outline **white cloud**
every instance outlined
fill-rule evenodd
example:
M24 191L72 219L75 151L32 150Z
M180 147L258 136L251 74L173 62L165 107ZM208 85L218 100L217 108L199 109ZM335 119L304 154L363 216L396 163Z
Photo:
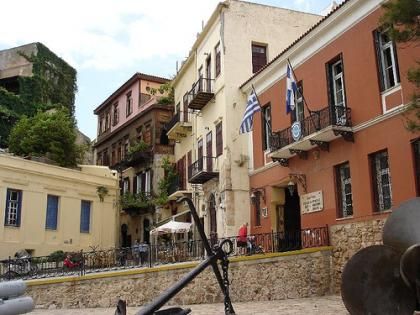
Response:
M195 34L200 30L202 20L207 20L217 5L218 0L182 0L178 1L156 0L152 1L140 0L82 0L64 1L46 0L40 1L22 0L2 3L2 12L6 12L0 20L0 46L9 47L36 41L42 42L78 69L90 68L104 70L111 70L126 66L131 66L149 57L162 57L173 55L181 56L186 55L195 38Z

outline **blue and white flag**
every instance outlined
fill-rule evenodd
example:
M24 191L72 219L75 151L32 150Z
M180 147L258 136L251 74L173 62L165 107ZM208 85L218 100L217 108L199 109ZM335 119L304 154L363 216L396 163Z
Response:
M252 130L253 122L253 117L254 113L259 112L261 109L258 99L254 90L254 88L248 98L247 105L241 124L239 133L241 134L244 133L249 132Z
M297 84L291 67L289 63L287 65L286 87L286 112L287 114L295 109L295 97L297 89Z

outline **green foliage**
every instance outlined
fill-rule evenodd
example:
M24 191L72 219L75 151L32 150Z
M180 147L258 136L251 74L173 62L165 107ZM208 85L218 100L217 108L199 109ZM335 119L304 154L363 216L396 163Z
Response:
M143 192L136 194L131 193L127 192L122 195L120 199L120 202L122 209L137 208L146 208L151 206L152 205L151 198L144 193Z
M161 105L167 105L174 104L174 90L170 82L167 82L163 84L158 88L159 89L153 88L150 89L150 93L153 95L157 95L158 91L162 96L158 99L157 103Z
M65 257L65 253L61 250L59 250L52 252L48 257L48 261L55 262L63 261Z
M382 5L385 11L380 20L381 26L382 28L387 30L392 38L397 42L418 45L420 33L420 0L393 0L386 2ZM417 60L417 65L409 70L407 74L408 80L415 85L416 89L413 95L406 117L407 127L410 131L415 132L420 131L420 110L419 93L418 89L420 86L420 62Z
M166 157L162 159L162 165L161 165L164 170L164 172L165 176L158 182L158 195L154 198L153 203L158 206L161 206L167 204L169 200L168 201L169 190L170 186L177 180L177 174L172 163L170 162L169 157Z
M128 154L131 154L129 155L139 152L143 152L147 151L150 147L149 144L148 144L142 140L139 141L132 144L131 146L131 143L128 150Z
M75 109L74 107L75 95L77 90L76 79L76 71L63 60L57 56L41 43L37 43L37 53L30 56L20 53L25 58L33 64L33 75L29 77L19 77L19 90L17 95L9 92L0 86L0 147L4 147L8 146L7 139L14 124L23 116L31 117L40 111L65 107L73 118Z
M420 23L419 19L420 13L420 1L416 0L395 0L386 2L382 5L385 11L380 21L383 28L388 29L391 36L394 39L398 42L406 42L414 40L418 40L420 33Z
M98 186L97 189L97 193L99 197L101 203L102 202L104 201L104 198L107 194L108 196L108 189L104 186Z
M11 131L9 139L9 150L17 155L24 156L45 156L54 161L59 165L65 167L72 167L77 165L83 157L83 148L75 143L76 135L74 121L65 108L48 112L40 112L33 117L29 118L25 116L18 121Z

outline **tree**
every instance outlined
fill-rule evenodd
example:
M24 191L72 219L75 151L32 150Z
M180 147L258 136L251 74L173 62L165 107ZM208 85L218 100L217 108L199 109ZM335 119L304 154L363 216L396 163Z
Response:
M393 0L387 2L382 5L385 11L380 21L382 28L388 30L389 34L396 42L410 44L418 45L420 34L420 0ZM420 131L420 101L418 90L420 86L420 61L417 61L417 66L410 69L407 74L407 79L416 86L416 90L409 108L409 112L414 112L414 116L407 118L407 128L412 131Z
M76 138L75 124L73 119L69 114L67 109L61 109L44 112L40 112L34 116L29 118L25 116L18 121L11 131L9 138L9 151L20 156L44 156L54 161L59 165L65 167L72 167L76 166L78 162L82 160L86 147L75 144Z

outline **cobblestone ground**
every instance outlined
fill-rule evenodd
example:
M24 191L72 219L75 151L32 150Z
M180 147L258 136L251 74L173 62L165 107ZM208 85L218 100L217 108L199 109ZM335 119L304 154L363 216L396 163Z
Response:
M270 315L274 314L291 315L301 314L344 315L348 314L341 300L341 296L326 296L324 297L298 299L293 299L273 301L238 303L234 303L235 311L237 315ZM115 309L107 308L97 308L95 309L66 309L46 310L38 309L29 314L40 315L80 315L85 314L94 315L107 314L114 315ZM223 304L203 304L199 305L193 305L189 306L192 310L192 315L219 315L224 314ZM128 315L134 315L140 308L128 308Z

